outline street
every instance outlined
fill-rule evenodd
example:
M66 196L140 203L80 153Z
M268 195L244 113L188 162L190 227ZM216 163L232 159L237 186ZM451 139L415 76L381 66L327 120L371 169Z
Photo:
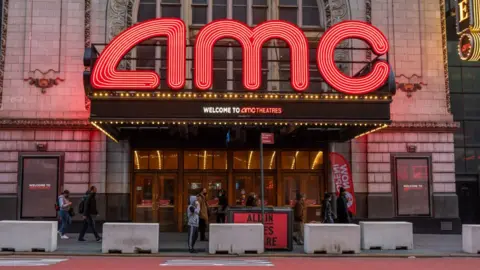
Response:
M283 270L318 269L351 270L385 270L388 266L388 270L407 269L418 270L422 269L429 270L476 269L480 264L480 258L362 258L242 258L223 257L213 258L164 258L142 257L59 257L54 258L44 257L17 257L9 256L0 258L0 269L28 269L47 269L51 270L58 269L96 269L140 269L144 270L153 269L165 270L172 269L220 269L261 269L266 268Z

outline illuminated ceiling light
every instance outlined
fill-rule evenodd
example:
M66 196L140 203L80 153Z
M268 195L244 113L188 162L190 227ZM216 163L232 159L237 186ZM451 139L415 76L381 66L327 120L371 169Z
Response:
M97 122L91 122L91 124L103 133L108 137L114 141L114 142L118 143L118 140L117 140L110 134L102 128L95 123ZM102 123L100 120L100 124Z
M274 151L271 158L269 168L270 169L274 168L273 167L276 153L276 151Z
M323 157L323 153L322 151L318 151L315 157L311 167L311 170L314 170L315 166L316 168L318 163L319 163L320 157Z

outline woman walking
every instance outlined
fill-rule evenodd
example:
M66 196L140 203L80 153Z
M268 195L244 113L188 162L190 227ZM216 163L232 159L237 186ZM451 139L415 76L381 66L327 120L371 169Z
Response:
M61 220L60 228L58 232L62 240L63 239L69 239L69 238L65 233L65 232L67 228L71 223L70 209L72 208L72 202L68 200L70 194L69 190L64 190L64 191L58 198L59 215Z

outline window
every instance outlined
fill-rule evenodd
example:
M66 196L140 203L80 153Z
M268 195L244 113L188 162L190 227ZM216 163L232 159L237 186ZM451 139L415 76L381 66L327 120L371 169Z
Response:
M288 21L301 27L323 27L323 24L321 20L321 17L323 13L323 9L318 6L318 0L279 0L279 19L282 20Z
M140 0L139 3L137 17L137 22L141 22L147 20L162 17L170 17L181 18L181 4L180 0Z
M160 150L146 151L140 151L134 150L134 170L174 170L178 169L178 153L175 151L164 151Z
M235 151L234 154L234 160L233 165L234 165L233 169L248 170L260 170L260 151ZM276 151L263 151L263 168L266 170L276 169Z
M428 158L424 157L395 157L396 192L397 216L430 216L430 163Z
M267 11L268 9L267 0L254 0L250 1L246 0L234 0L230 1L224 0L192 0L192 25L204 25L211 21L225 18L237 20L249 25L255 25L267 20Z
M286 151L281 153L281 162L283 170L315 170L323 168L323 151Z
M211 151L202 150L198 151L184 151L184 170L210 170L212 169L225 170L227 169L227 155L225 151Z

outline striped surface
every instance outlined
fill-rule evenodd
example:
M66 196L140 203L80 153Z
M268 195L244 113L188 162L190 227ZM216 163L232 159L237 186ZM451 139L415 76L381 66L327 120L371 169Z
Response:
M270 261L266 260L220 260L167 260L159 266L182 266L186 267L191 266L248 266L253 267L270 266L268 267L275 266Z
M0 267L15 267L36 266L45 266L54 265L61 262L66 261L68 260L66 259L43 259L11 258L0 258Z

